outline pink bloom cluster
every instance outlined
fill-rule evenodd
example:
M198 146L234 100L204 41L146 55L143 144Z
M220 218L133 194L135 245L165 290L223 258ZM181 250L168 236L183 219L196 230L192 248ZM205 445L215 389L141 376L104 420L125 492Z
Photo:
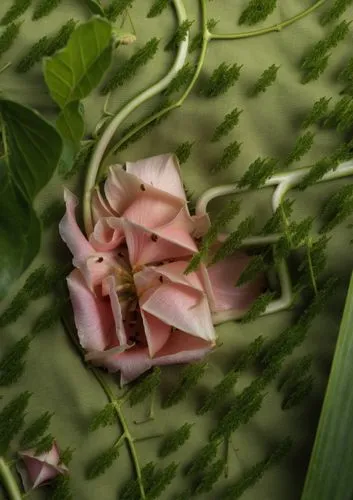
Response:
M65 191L66 213L59 225L60 233L73 255L73 264L75 268L67 278L80 343L86 351L86 359L111 371L121 371L121 384L129 382L153 366L188 362L202 358L215 345L216 337L211 313L238 308L240 316L248 309L262 286L261 280L235 288L236 280L250 259L241 252L207 269L203 264L197 272L183 274L191 258L198 249L194 241L208 230L209 222L208 217L190 216L176 156L167 154L131 163L127 162L125 167L118 165L111 166L102 193L97 188L93 200L94 229L87 239L80 230L75 218L76 199L72 193Z

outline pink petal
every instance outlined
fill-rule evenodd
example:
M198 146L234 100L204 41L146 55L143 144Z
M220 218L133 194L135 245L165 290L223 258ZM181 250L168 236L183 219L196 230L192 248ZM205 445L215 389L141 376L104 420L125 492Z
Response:
M146 312L142 311L141 312L143 320L145 335L147 340L149 352L150 357L153 358L156 354L167 342L171 334L171 328L169 324L164 323L154 316L151 315Z
M77 223L75 216L75 209L78 203L77 199L68 189L64 189L64 197L66 204L66 212L59 225L59 230L61 238L67 245L74 257L73 262L75 267L89 256L96 253L81 231Z
M185 332L177 331L170 338L168 342L163 349L159 352L157 357L153 361L156 366L161 365L165 365L181 363L188 363L202 359L208 352L212 350L213 344L189 335Z
M149 357L148 347L134 347L129 350L110 358L99 364L105 367L111 372L121 371L121 385L124 385L135 379L153 366L153 360Z
M114 343L115 333L115 326L114 319L111 308L110 300L95 296L88 287L80 271L75 270L67 277L67 282L74 314L77 331L80 342L83 348L87 350L103 350L110 345Z
M199 238L205 235L208 230L210 227L210 220L209 216L206 212L205 214L197 215L191 217L192 220L194 225L193 233L192 234L194 238Z
M111 275L104 279L107 283L108 291L110 299L111 307L114 319L116 335L120 346L123 346L127 344L127 340L123 320L122 310L121 307L116 290L117 285L115 277Z
M119 219L115 217L105 217L107 218L102 218L95 224L93 232L90 236L89 240L93 248L97 251L103 252L110 251L116 249L120 245L124 238L122 227Z
M94 223L95 223L102 218L110 217L114 216L114 214L106 201L103 197L98 186L93 190L91 206L93 218Z
M97 253L92 255L79 265L78 268L84 277L89 288L93 293L96 286L101 284L105 277L113 273L118 266L117 260L112 258L110 254L106 253Z
M109 172L104 186L104 190L107 201L112 210L115 215L121 216L129 206L141 193L141 181L135 176L129 174L119 165L114 165L109 168Z
M143 182L179 198L186 202L185 193L180 173L180 169L178 161L174 154L165 154L141 160L133 163L127 162L126 165L127 172L135 175Z
M252 258L243 253L239 252L225 259L208 268L208 274L214 298L213 312L225 311L230 309L239 310L239 316L243 315L245 311L249 309L254 301L264 289L264 277L262 276L255 280L239 287L235 286L241 274Z
M140 309L156 317L166 324L205 340L215 342L215 331L213 325L210 311L206 296L198 291L191 287L178 284L167 283L160 285L145 301L143 295L140 300Z

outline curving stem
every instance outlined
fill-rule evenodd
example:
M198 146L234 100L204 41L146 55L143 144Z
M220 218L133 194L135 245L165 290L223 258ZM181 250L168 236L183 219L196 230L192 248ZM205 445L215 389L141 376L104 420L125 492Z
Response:
M15 478L11 471L9 466L3 457L0 457L0 478L5 491L8 496L10 500L22 500L22 495L20 491Z
M189 39L187 38L179 45L177 56L172 67L166 76L149 88L139 94L125 105L115 116L111 121L103 133L96 147L89 164L85 180L83 204L83 217L86 234L88 235L92 232L93 228L91 205L92 194L95 187L100 165L103 159L108 146L121 123L140 105L166 89L179 70L183 67L187 56ZM187 19L185 8L181 0L173 0L178 20L180 24Z

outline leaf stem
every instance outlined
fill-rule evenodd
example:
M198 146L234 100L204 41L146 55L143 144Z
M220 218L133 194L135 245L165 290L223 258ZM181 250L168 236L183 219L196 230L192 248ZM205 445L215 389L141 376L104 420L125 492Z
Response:
M3 457L0 457L0 478L3 486L10 500L22 500L22 496L15 478L11 471L9 466Z
M311 252L311 240L309 239L306 246L307 259L308 261L310 276L311 281L315 295L319 294L318 293L318 290L316 281L315 276L312 259Z
M225 40L240 39L249 38L266 34L273 32L279 32L283 29L291 25L305 17L323 5L327 0L318 0L315 4L296 15L292 17L287 20L269 27L245 32L224 34L219 34L208 32L208 35L211 40Z

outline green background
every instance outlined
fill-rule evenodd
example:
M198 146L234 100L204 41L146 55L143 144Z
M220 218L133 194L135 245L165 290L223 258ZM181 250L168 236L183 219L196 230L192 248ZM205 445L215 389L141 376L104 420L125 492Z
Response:
M317 22L320 15L316 12L281 32L244 40L211 42L201 78L205 78L222 61L243 64L240 81L223 96L209 100L198 95L196 87L181 109L174 112L150 134L118 155L116 161L123 162L175 150L180 143L187 140L195 142L191 157L182 167L183 177L188 188L196 198L212 185L235 182L257 156L271 156L283 160L290 151L299 133L302 120L318 98L325 96L337 99L341 88L335 79L351 55L352 33L334 51L328 69L320 79L305 86L300 83L300 61L306 49L328 32ZM325 312L315 322L305 343L297 349L289 362L306 353L314 354L315 390L303 405L286 412L281 411L282 395L272 386L261 410L250 423L233 435L229 466L230 479L235 480L252 464L263 458L275 441L289 435L295 440L295 448L287 460L268 472L257 486L243 494L244 500L295 500L299 499L335 344L341 312L353 261L350 231L345 224L334 231L329 247L329 275L338 275L341 281ZM131 461L125 448L114 466L98 479L88 482L84 475L87 462L113 443L119 433L114 427L88 433L89 420L107 403L104 394L59 325L38 336L31 346L25 375L19 384L2 392L6 400L23 388L34 392L29 408L29 418L36 418L44 409L54 412L51 429L62 448L69 445L77 449L70 468L74 498L80 500L110 500L118 497L119 488L131 474ZM291 322L292 312L283 312L244 326L231 321L216 328L223 346L212 355L210 368L198 387L183 404L169 410L162 410L158 401L155 421L139 426L133 424L132 419L143 419L147 411L147 404L126 411L134 436L140 437L174 429L186 421L195 423L189 444L162 464L175 460L184 465L205 442L209 431L216 423L216 415L196 418L195 410L202 395L222 377L240 351L259 334L272 338ZM160 49L154 60L139 71L136 77L114 93L110 108L115 112L130 98L163 76L172 63L173 54L162 50L176 26L173 8L167 8L159 18L146 19L152 1L136 0L130 13L138 36L134 46L119 48L114 57L114 68L153 36L161 38ZM2 65L9 61L15 63L40 36L55 31L70 17L80 20L88 19L89 13L80 1L65 1L50 15L35 23L28 12L17 43L2 59ZM49 117L53 117L55 109L46 90L39 64L26 75L17 75L11 68L0 75L0 88L5 96L35 108ZM296 215L301 218L311 213L317 215L319 224L322 204L339 187L351 179L313 187L302 194L294 193ZM208 3L209 16L220 20L215 32L244 31L236 22L247 1L218 0ZM36 317L51 302L48 297L35 302L19 320L1 332L0 351L22 337ZM335 130L316 130L314 147L297 167L311 164L332 151L343 138ZM40 253L30 269L43 262L54 262L59 256L70 257L58 239L57 228L52 228L45 235ZM256 214L260 225L270 213L270 189L243 196L243 213ZM229 170L214 177L209 172L226 145L236 139L243 143L242 154ZM252 99L247 97L248 90L265 68L274 63L281 66L276 83L264 94ZM227 113L236 106L243 109L239 126L220 143L210 143L214 129ZM306 0L281 0L275 13L263 24L268 25L288 19L313 3ZM95 92L84 101L88 131L93 129L101 114L104 100ZM57 176L38 197L36 207L40 213L50 200L62 198L63 185ZM156 459L158 439L136 444L142 464ZM192 32L197 32L200 17L197 0L184 0L188 18L194 21ZM167 500L185 488L184 476L180 474L162 498ZM177 367L163 369L163 391L167 391L179 371ZM131 118L131 122L151 111L158 101L152 100L140 108ZM0 306L2 310L25 281L24 275ZM249 372L242 377L235 390L240 389L255 375ZM30 497L34 499L51 498L43 489ZM79 194L82 183L78 180L67 184ZM6 0L0 4L0 16L7 10L11 2ZM218 486L211 494L202 496L204 500L218 498ZM349 9L344 18L352 18L353 8ZM218 202L210 206L214 214L219 206Z

